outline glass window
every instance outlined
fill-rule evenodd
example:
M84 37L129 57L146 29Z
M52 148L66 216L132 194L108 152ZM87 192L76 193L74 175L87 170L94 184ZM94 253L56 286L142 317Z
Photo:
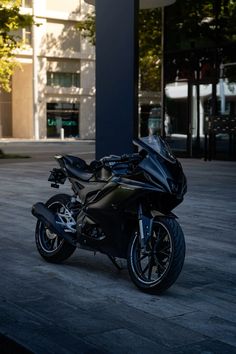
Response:
M64 75L59 75L58 79L59 83L59 86L66 87L71 87L73 86L72 79L72 75L74 74L67 73L62 74Z
M31 45L32 41L32 34L31 27L27 26L29 27L27 27L24 29L23 30L23 39L25 43L26 44Z
M11 32L11 33L14 37L14 39L18 42L23 42L24 44L31 45L32 41L32 35L31 28L32 27L28 26L25 28L19 28L18 30L14 31Z
M53 138L60 137L60 132L62 127L64 130L64 136L68 138L73 137L79 137L79 103L55 102L47 103L47 137Z
M73 86L79 88L80 86L80 75L78 73L74 73L73 76Z
M71 73L53 72L47 72L47 85L50 86L69 87L80 87L80 75L77 73Z

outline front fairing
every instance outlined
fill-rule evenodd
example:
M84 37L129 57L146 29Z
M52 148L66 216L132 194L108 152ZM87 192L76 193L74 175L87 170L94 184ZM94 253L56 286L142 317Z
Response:
M172 153L168 144L160 137L155 135L150 135L152 136L143 137L134 140L134 144L138 146L139 148L143 149L152 154L158 155L159 156L165 160L171 162L171 163L175 163L177 159L176 158Z
M139 166L142 170L146 172L147 178L160 189L161 188L163 193L174 195L178 199L182 200L185 193L187 189L186 178L183 172L182 167L180 163L174 156L171 152L168 146L164 141L164 140L157 136L153 136L149 137L145 137L135 141L135 144L139 146L141 149L146 151L146 155L144 159L140 162Z

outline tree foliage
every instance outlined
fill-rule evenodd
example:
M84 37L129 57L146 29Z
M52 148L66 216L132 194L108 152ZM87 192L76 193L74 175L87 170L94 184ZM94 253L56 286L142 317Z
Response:
M141 10L139 14L139 66L140 72L141 86L143 90L147 90L156 91L160 89L160 85L161 41L161 9L155 9L153 10ZM95 20L95 11L86 16L86 19L80 22L77 27L81 32L84 37L87 38L92 45L96 45Z
M94 11L92 12L87 14L85 20L84 20L80 22L76 25L77 29L82 33L83 37L88 39L91 44L94 45L96 44L96 37L95 33L96 31L95 26L96 28L95 21L95 13Z
M236 42L236 0L177 0L175 4L168 6L165 10L165 45L167 53L167 72L174 74L169 76L174 79L179 65L185 66L185 71L190 71L193 76L196 64L197 66L202 55L209 62L209 66L216 65L211 61L216 60L209 55L209 51L214 52L217 47L223 56L222 60L233 60L234 51L230 49L231 44ZM139 62L141 81L141 89L155 91L160 90L160 84L162 53L161 43L162 29L162 22L161 9L156 9L152 10L141 10L139 14ZM95 13L92 13L83 21L77 27L82 33L92 44L96 44L95 31ZM229 50L220 50L228 46ZM181 64L177 64L178 60Z
M186 1L177 0L175 4L166 9L166 61L168 69L167 76L167 81L173 81L177 73L178 78L194 80L195 71L201 67L201 74L203 79L209 82L216 80L219 76L219 67L221 62L225 63L236 61L235 49L236 41L236 2L233 0L200 0L196 2L192 0L184 0Z
M161 75L161 67L162 49L161 45L162 31L162 20L161 9L156 9L152 10L141 10L139 14L139 64L141 84L141 90L160 91Z
M205 48L225 45L225 44L236 40L236 2L233 0L201 0L197 1L189 0L177 0L177 2L169 8L166 9L168 19L167 28L169 32L167 45L169 49L189 49L193 47L198 48Z
M0 0L0 89L10 92L10 80L13 73L15 67L20 65L15 59L14 55L14 51L22 45L22 43L14 32L21 28L25 28L27 26L32 25L33 21L32 16L28 15L24 15L20 13L20 0Z

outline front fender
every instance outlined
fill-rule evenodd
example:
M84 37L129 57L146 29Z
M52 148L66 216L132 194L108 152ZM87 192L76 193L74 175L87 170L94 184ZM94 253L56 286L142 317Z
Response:
M178 219L178 218L174 213L170 212L165 214L158 211L154 211L156 210L152 211L151 212L151 213L154 218L156 217L159 218L157 217L163 218L163 217L167 218Z

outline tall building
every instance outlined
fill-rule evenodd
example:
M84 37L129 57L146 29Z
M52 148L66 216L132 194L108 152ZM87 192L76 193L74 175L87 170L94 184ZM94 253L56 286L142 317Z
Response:
M22 0L22 12L34 15L36 25L32 28L26 28L20 31L19 35L25 42L24 47L15 54L22 67L16 70L12 78L12 89L11 93L0 92L0 137L27 138L34 138L39 139L59 137L63 130L65 137L72 137L86 139L93 139L95 134L95 50L80 34L75 27L76 23L82 20L87 13L93 10L92 6L86 4L84 0L68 0L64 2L55 0Z

